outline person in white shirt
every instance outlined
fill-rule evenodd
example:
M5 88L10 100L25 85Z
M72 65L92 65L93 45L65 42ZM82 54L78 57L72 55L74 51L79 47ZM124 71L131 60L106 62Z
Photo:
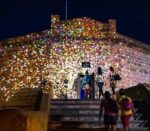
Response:
M99 67L99 70L96 76L96 82L98 86L99 90L99 100L102 95L103 97L103 90L104 80L104 76L103 78L101 67Z

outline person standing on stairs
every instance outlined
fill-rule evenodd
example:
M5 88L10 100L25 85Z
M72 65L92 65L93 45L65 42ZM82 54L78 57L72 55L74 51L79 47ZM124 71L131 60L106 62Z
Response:
M126 95L125 96L125 92L124 89L120 89L119 91L120 97L118 101L119 106L120 104L121 112L121 120L123 125L124 131L129 131L129 121L132 115L134 115L135 111L133 103L131 98Z
M83 76L80 88L80 99L86 99L85 88L84 88L86 84L88 84L90 88L89 90L90 90L89 94L90 92L89 98L91 98L91 86L93 82L90 75L89 74L88 69L85 73L84 78Z
M101 123L102 112L103 114L103 108L104 110L104 119L105 131L111 131L109 130L114 131L116 131L116 127L118 116L119 107L117 103L114 99L112 99L109 92L107 90L104 95L104 99L102 101L100 105L100 110L99 119Z
M103 96L103 91L104 79L101 67L98 67L98 71L96 77L96 81L99 91L99 98L100 100L101 96Z
M77 93L77 97L75 98L80 99L80 88L83 76L83 74L82 73L78 73L77 77L74 81L73 88Z
M85 83L84 88L85 95L85 99L89 99L90 97L90 87L88 83Z
M114 78L115 72L113 67L112 66L109 68L110 74L109 75L110 83L110 87L112 91L113 95L115 95L116 82Z
M65 93L65 99L67 99L68 95L67 97L68 87L68 79L65 79L64 81Z

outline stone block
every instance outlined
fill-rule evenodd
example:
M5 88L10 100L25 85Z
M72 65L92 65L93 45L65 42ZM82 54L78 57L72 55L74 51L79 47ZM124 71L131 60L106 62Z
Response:
M13 109L15 110L1 110L0 113L0 131L47 131L48 115L46 112L34 111L21 111L17 110Z

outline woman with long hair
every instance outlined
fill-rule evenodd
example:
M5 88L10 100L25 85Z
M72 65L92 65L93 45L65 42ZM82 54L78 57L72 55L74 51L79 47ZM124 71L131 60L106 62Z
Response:
M96 82L99 89L99 98L100 100L101 96L103 96L103 91L104 79L102 69L101 67L98 67L98 71L96 77Z
M107 90L104 95L105 98L103 99L100 105L100 117L99 117L101 121L101 119L103 110L104 108L104 119L105 131L111 131L109 130L114 131L116 131L116 126L118 117L118 113L119 107L116 101L112 99L109 92Z
M109 68L110 72L109 76L110 78L110 87L112 90L113 95L115 95L115 91L116 85L114 77L115 73L114 68L112 66Z

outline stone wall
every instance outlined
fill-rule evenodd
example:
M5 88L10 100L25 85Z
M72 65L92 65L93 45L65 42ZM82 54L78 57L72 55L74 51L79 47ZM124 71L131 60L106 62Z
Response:
M130 47L125 43L123 44L122 42L120 49L120 66L122 71L121 72L123 78L122 80L122 84L121 86L125 87L129 87L137 85L139 83L150 83L150 55L149 51L147 51L143 49L135 47Z
M46 91L50 92L52 87L53 98L60 98L60 95L64 93L64 84L63 86L64 79L68 79L68 93L72 99L76 94L73 85L78 73L85 73L86 69L81 66L82 62L89 61L92 67L89 70L90 73L97 73L97 68L101 66L104 74L105 80L105 89L109 91L109 81L108 77L109 73L109 67L112 66L114 67L116 72L120 74L123 80L117 83L118 89L123 87L126 88L135 85L139 83L150 83L150 52L150 47L145 44L127 37L121 35L116 32L116 20L109 20L105 23L88 18L83 17L64 21L60 21L60 16L56 15L51 17L51 29L45 30L40 32L28 34L24 36L10 39L0 42L1 51L0 58L1 65L0 66L0 93L5 94L5 96L9 96L13 95L13 92L21 88L28 87L32 88L36 88L40 86L40 81L46 79L47 83L45 87ZM97 88L96 83L94 88Z
M0 130L3 131L47 131L48 118L48 114L45 112L34 111L30 112L31 111L26 112L15 110L1 110L0 113Z

